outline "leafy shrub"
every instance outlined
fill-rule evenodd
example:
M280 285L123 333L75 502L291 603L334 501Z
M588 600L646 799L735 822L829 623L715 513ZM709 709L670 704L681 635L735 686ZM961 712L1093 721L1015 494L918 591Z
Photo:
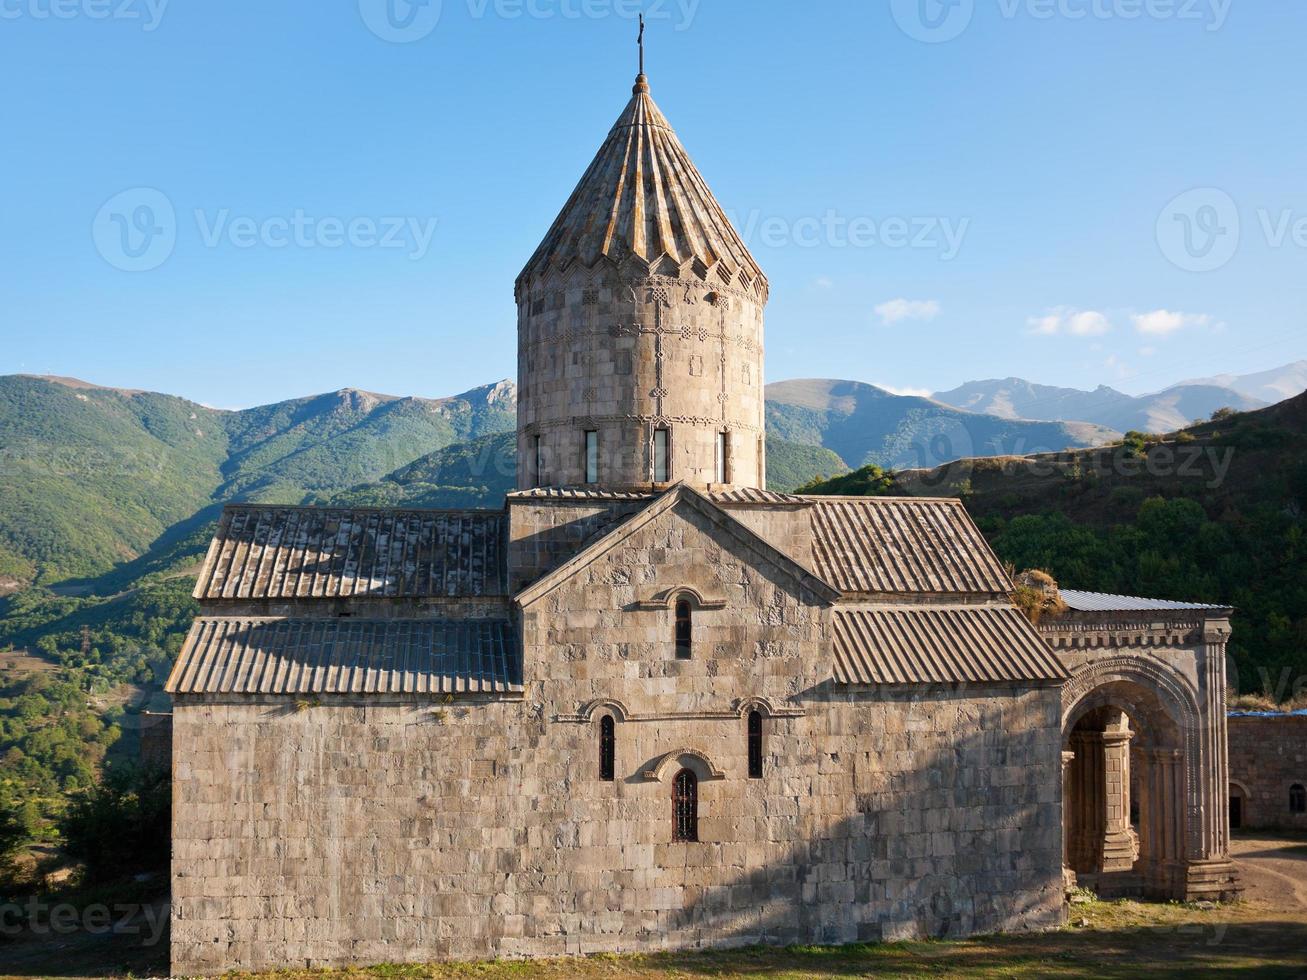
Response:
M123 769L107 771L100 782L73 797L60 823L65 849L69 856L84 863L86 880L92 883L116 880L132 873L160 871L168 866L170 851L171 786L168 772L160 769Z

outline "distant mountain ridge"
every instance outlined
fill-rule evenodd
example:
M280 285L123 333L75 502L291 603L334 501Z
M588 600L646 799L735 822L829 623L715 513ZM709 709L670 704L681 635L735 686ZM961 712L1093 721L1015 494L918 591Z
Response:
M804 379L770 383L766 388L766 421L768 433L794 443L823 446L835 453L853 469L872 462L886 468L933 466L959 457L1005 455L1097 445L1114 438L1118 433L1107 428L1083 422L1033 421L965 411L930 398L895 394L862 382L821 379Z
M118 566L115 579L170 561L181 541L193 542L226 499L284 503L346 501L434 506L496 506L513 483L517 387L508 379L445 398L398 396L351 388L235 411L219 410L168 394L96 385L70 377L0 376L0 595L32 583L94 578ZM1258 403L1217 385L1180 385L1142 401L1102 385L1091 392L1035 385L1018 379L970 383L934 399L899 395L856 381L809 379L767 385L768 485L783 491L872 462L888 468L928 467L966 456L1008 455L1099 445L1127 429L1173 429L1218 407L1248 408ZM1244 378L1256 386L1293 384L1295 365ZM1031 420L1040 414L1066 417Z
M1178 385L1150 395L1132 396L1102 384L1092 391L1036 384L1018 377L968 382L954 389L934 394L936 400L955 407L1012 419L1037 419L1091 422L1118 431L1170 432L1182 428L1223 408L1246 411L1264 407L1267 402L1218 385L1196 382Z
M1212 377L1181 382L1182 385L1215 385L1233 390L1249 398L1262 400L1267 403L1273 403L1292 398L1307 390L1307 360L1299 360L1273 369L1241 375L1225 374Z

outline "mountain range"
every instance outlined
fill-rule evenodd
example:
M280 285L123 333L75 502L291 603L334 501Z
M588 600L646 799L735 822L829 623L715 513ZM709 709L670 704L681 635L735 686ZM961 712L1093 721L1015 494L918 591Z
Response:
M1014 377L967 382L957 388L932 394L932 399L961 409L1011 419L1037 419L1091 422L1119 432L1135 431L1158 433L1174 431L1209 417L1220 408L1249 411L1291 398L1307 390L1307 361L1297 361L1270 370L1242 375L1229 374L1180 382L1156 393L1133 396L1102 384L1091 390L1043 385Z
M1151 395L1132 396L1107 386L1099 386L1092 391L1041 385L1017 377L998 380L975 381L932 396L936 400L962 409L1013 419L1077 420L1095 423L1116 431L1171 432L1206 418L1222 407L1245 411L1264 407L1267 402L1222 385L1194 382L1178 385Z
M35 582L75 589L118 566L114 582L202 551L203 533L224 500L447 507L497 506L514 480L516 388L510 380L481 386L449 398L400 397L350 388L238 411L216 410L176 396L131 389L99 387L72 378L0 376L0 595ZM1102 445L1128 429L1164 430L1222 407L1256 408L1255 396L1238 394L1237 386L1265 392L1295 385L1303 363L1275 372L1227 380L1233 387L1194 382L1140 399L1103 387L1090 391L1035 385L1020 379L971 383L932 398L894 394L861 382L819 379L776 382L767 386L768 485L786 491L870 463L893 469L934 466L961 457L1010 455Z

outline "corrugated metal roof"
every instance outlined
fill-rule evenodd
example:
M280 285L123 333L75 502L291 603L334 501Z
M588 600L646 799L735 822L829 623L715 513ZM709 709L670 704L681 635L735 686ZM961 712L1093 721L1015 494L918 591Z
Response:
M1226 609L1231 607L1211 604L1145 598L1075 590L1059 589L1061 597L1069 608L1080 611L1152 611Z
M233 505L226 507L194 592L200 600L362 597L407 598L500 596L507 595L505 560L505 514L501 511L384 510Z
M843 592L868 593L1007 594L1012 586L1005 571L959 501L951 498L815 498L812 512L814 572Z
M890 684L1029 681L1062 680L1068 674L1019 609L1009 606L952 606L868 607L835 611L835 679L845 684Z
M515 631L508 620L423 621L419 620L289 619L202 617L195 621L164 689L173 694L386 694L501 693L521 690L521 671Z

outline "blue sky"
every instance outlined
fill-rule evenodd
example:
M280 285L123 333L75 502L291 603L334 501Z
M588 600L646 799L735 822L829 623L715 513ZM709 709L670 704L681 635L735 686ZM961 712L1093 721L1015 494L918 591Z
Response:
M1190 376L1258 370L1307 356L1307 147L1301 67L1307 4L1288 0L912 0L795 3L781 0L648 0L648 68L654 96L769 276L768 379L840 376L907 390L940 390L973 378L1018 375L1046 383L1151 391ZM0 214L0 372L60 373L111 385L168 391L227 408L349 386L400 394L445 395L515 373L513 281L627 100L635 67L633 0L321 0L0 0Z

